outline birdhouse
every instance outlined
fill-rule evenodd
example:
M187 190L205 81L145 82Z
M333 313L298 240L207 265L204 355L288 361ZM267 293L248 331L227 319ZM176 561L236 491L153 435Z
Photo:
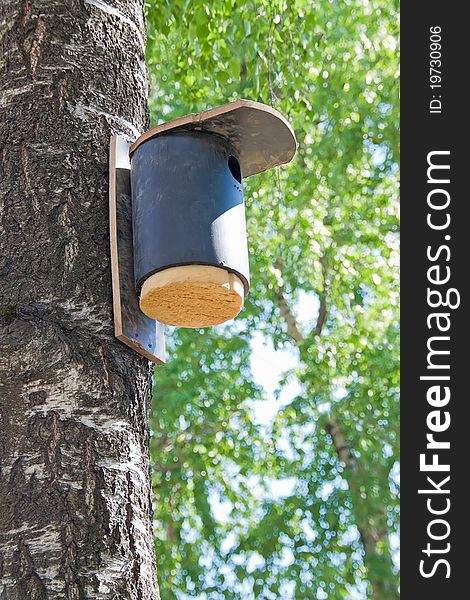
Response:
M220 324L232 319L240 312L249 290L250 282L242 179L291 161L296 151L296 141L292 129L281 114L266 105L246 100L240 100L199 114L193 114L157 126L144 133L129 147L122 138L114 137L111 142L110 163L110 214L115 324L116 312L120 313L118 337L153 360L158 349L158 323L186 327L206 327ZM123 338L123 321L129 325L136 347ZM156 332L151 341L137 331L145 321L147 330ZM129 313L123 319L123 307L128 305ZM116 296L120 296L120 306L116 307Z

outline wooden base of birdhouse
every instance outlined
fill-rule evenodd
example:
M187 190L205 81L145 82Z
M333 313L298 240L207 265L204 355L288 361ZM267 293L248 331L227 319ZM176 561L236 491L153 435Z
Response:
M139 299L135 289L133 251L129 145L121 136L112 136L110 144L109 173L109 204L112 281L115 337L156 364L165 364L165 342L164 325L151 319L140 311Z
M187 265L165 269L150 276L143 284L140 296L140 309L149 317L169 325L192 328L207 327L221 324L236 317L243 306L245 292L243 283L238 276L222 268L203 265Z

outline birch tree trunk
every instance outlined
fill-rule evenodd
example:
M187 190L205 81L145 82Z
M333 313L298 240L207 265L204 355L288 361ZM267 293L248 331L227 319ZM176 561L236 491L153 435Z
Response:
M113 338L107 204L109 136L115 132L134 138L147 124L147 74L144 60L145 38L143 0L0 0L0 279L0 600L157 599L151 515L148 448L148 413L150 398L150 372L148 363Z

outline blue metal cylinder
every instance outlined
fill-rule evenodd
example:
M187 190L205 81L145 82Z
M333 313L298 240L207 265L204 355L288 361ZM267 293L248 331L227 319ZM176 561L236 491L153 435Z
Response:
M216 134L192 131L175 132L152 137L137 147L131 158L132 213L134 253L134 272L137 291L150 275L170 267L199 264L220 267L236 274L243 282L246 296L249 289L249 270L242 179L237 153L229 142Z

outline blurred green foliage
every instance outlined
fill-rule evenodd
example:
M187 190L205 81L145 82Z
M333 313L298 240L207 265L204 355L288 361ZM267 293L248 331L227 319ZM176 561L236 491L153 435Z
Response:
M272 104L291 121L299 141L298 155L291 165L245 181L252 289L245 308L234 323L210 330L171 330L169 364L156 370L152 419L152 451L156 546L162 598L241 599L398 599L398 573L391 556L398 531L398 384L398 166L399 118L398 95L398 3L391 0L250 0L242 3L231 0L150 0L148 4L148 62L151 78L150 112L155 123L216 106L241 97ZM274 347L291 350L297 363L284 374L278 392L295 380L300 391L291 401L282 403L269 425L256 421L254 407L267 393L253 381L250 365L251 339L261 333ZM311 320L297 319L300 298L314 298ZM273 493L275 481L284 481L288 494Z

